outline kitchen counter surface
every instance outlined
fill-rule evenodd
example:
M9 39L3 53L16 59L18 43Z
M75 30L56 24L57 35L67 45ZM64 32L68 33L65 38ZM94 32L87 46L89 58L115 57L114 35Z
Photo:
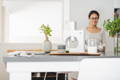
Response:
M21 56L15 57L11 57L7 56L3 57L3 61L6 62L49 62L50 61L57 62L55 61L60 62L58 61L62 62L61 61L65 62L66 61L71 61L69 62L74 61L80 61L87 58L93 59L91 58L120 58L120 56L57 56L53 55L55 56L45 55L40 55L38 56L30 56L32 57L28 56L30 57Z

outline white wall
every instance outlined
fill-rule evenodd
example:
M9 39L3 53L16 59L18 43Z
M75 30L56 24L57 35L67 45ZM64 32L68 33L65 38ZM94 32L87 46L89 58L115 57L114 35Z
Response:
M0 80L5 80L8 79L5 76L7 74L5 73L5 66L3 65L3 62L2 62L2 54L0 53ZM2 7L1 4L2 4L2 1L0 0L0 43L2 41L2 26L3 24L2 23L3 23L2 16L4 14L2 13ZM0 49L0 51L2 50ZM0 47L1 48L1 47Z
M2 39L2 24L3 26L2 22L3 24L2 15L3 15L2 11L2 7L1 4L2 6L2 1L0 0L0 43Z
M100 14L100 17L99 24L100 22L99 26L101 27L103 23L104 20L108 18L111 18L113 12L113 8L114 4L113 6L113 0L71 0L71 4L70 2L71 5L70 10L71 8L70 13L70 19L74 21L76 21L77 25L77 29L84 28L82 27L87 27L88 25L88 15L89 11L93 10L97 10Z
M116 8L120 8L120 0L114 0L114 7Z

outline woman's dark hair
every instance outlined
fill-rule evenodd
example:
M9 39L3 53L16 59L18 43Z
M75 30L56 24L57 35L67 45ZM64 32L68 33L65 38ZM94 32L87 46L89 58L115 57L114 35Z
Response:
M90 11L88 17L89 19L92 14L96 14L98 17L98 19L100 15L99 15L98 11L94 10Z
M115 7L114 12L117 12L119 8L116 8Z

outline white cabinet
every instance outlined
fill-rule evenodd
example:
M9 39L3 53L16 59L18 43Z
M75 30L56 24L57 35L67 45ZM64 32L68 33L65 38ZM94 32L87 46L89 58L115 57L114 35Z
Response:
M70 71L69 72L73 71L77 71L79 70L80 62L81 61L77 61L69 62L70 61L66 62L58 62L51 61L47 62L8 62L7 65L7 71L10 75L9 76L9 80L31 80L31 72L66 72Z

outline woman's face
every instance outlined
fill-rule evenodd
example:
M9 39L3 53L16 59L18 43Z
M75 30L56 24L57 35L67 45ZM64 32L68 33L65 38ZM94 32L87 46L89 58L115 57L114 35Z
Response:
M99 18L97 14L93 13L93 15L92 13L89 19L90 23L90 24L96 26L98 22Z

